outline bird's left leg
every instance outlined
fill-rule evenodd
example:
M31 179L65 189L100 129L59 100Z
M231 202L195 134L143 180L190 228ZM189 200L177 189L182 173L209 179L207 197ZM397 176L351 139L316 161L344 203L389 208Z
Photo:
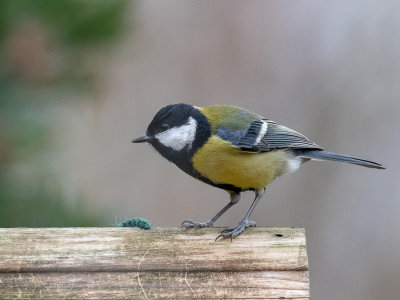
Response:
M195 222L191 220L185 220L181 225L181 227L186 228L197 228L214 227L214 225L215 221L221 217L225 212L240 200L240 193L233 192L229 192L230 194L230 202L225 206L212 218L206 222Z
M254 227L255 223L254 222L249 220L249 218L255 207L265 192L265 189L264 189L260 191L256 191L256 196L248 211L243 219L235 226L227 228L221 232L221 234L215 239L217 240L220 238L229 238L233 239L244 231L246 227Z

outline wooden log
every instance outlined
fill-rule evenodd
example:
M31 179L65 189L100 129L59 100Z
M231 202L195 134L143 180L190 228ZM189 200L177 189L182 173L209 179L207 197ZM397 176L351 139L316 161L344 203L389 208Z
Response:
M187 230L172 228L147 231L131 228L10 228L0 230L0 298L39 298L44 299L67 298L93 299L102 298L122 299L133 298L210 298L220 297L231 298L288 299L309 299L309 289L308 266L304 230L300 228L251 228L232 242L230 240L214 241L221 229L209 229Z

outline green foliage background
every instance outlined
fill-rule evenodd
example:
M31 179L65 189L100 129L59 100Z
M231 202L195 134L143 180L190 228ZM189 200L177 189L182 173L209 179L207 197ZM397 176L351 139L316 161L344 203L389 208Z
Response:
M72 101L77 94L94 92L96 84L96 74L91 60L93 56L104 55L116 46L122 35L127 30L124 17L130 2L123 0L106 1L102 0L91 1L69 0L56 1L50 0L1 0L0 5L0 227L27 226L87 226L102 225L102 212L86 205L83 196L71 205L67 205L61 187L60 180L47 164L52 153L52 137L57 134L57 119L53 111L61 102Z

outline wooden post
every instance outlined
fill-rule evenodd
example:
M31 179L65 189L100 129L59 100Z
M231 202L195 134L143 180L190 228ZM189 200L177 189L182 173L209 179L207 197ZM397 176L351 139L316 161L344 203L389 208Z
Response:
M10 228L0 230L0 299L32 298L49 299L88 299L109 298L116 299L151 298L216 298L309 299L308 265L304 230L300 228L250 228L233 241L229 240L214 241L221 228L189 230L170 228L158 228L147 232L134 228Z

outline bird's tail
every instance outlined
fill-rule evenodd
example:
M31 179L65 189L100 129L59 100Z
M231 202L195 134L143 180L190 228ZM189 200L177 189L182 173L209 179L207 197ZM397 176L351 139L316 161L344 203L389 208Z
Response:
M337 153L321 150L298 149L295 154L300 157L318 160L325 160L343 162L354 164L370 168L385 169L385 167L378 163L371 161L355 157Z

